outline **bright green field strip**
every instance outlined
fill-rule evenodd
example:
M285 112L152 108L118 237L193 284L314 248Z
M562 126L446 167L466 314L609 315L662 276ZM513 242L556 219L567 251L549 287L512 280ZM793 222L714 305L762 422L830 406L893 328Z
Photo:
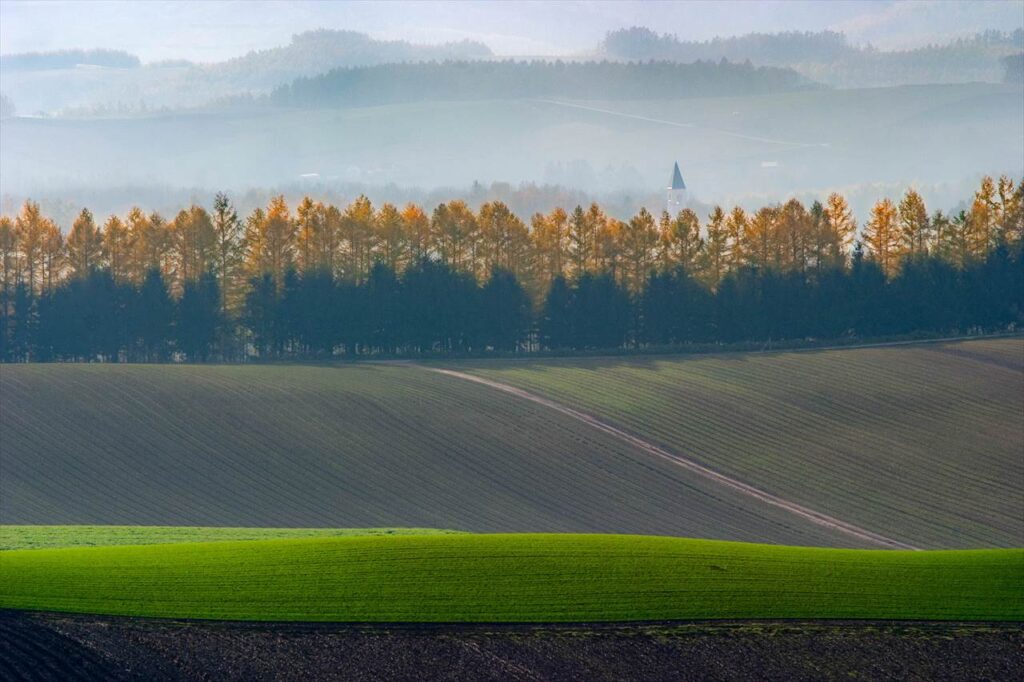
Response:
M1019 547L1024 543L1024 419L1024 339L1018 337L953 343L806 352L745 353L682 357L634 357L449 363L453 367L525 389L595 415L712 468L784 498L913 545L929 548Z
M62 526L0 525L0 550L127 545L140 545L195 542L258 540L315 537L379 536L406 535L451 534L460 531L414 528L364 528L342 529L320 528L247 528L168 526L108 526L70 525Z
M0 553L0 608L162 617L273 620L426 622L603 621L727 618L834 618L980 620L1024 620L1024 549L914 552L801 548L646 536L501 534L325 538L11 551Z

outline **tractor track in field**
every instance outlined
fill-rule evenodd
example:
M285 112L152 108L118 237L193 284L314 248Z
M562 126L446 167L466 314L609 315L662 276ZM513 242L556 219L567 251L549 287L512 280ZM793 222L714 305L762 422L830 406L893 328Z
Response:
M413 364L414 367L456 378L477 383L537 404L575 419L631 445L649 454L665 460L703 477L747 496L791 513L822 527L848 535L889 549L916 550L920 548L858 526L777 496L707 467L693 460L672 452L593 415L511 385L459 371Z

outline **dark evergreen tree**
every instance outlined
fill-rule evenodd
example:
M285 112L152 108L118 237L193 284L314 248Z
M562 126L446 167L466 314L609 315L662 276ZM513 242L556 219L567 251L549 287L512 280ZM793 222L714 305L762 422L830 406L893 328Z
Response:
M944 332L956 330L959 326L962 315L960 308L961 274L948 263L937 258L918 255L908 258L902 262L899 276L888 284L889 293L888 298L892 307L892 316L886 327L888 333L908 333L925 329Z
M293 271L286 273L282 299L280 304L282 332L292 352L301 355L330 356L341 342L338 288L331 273L321 270L315 270L301 276Z
M457 272L445 264L426 259L408 267L402 281L403 315L408 331L407 339L411 347L418 352L437 351L448 352L469 350L476 346L479 330L479 290L473 277L466 273Z
M560 349L567 348L573 345L571 321L571 299L572 293L563 275L558 275L552 281L545 300L539 325L540 342L546 349Z
M480 294L482 325L481 333L482 341L488 347L501 351L511 351L518 350L529 331L530 321L530 302L529 297L512 272L502 269L495 269L483 287Z
M220 295L216 275L211 272L206 272L197 280L186 281L178 307L175 328L175 340L177 348L190 360L196 362L205 362L212 356L220 327Z
M402 287L393 269L382 263L376 263L371 269L364 287L362 299L364 343L370 348L387 353L394 353L402 339L401 303Z
M667 272L651 273L640 300L642 323L642 338L646 343L668 344L705 341L711 338L713 301L711 293L680 267Z
M596 276L586 272L577 282L572 300L570 319L573 332L573 347L579 349L618 348L625 346L632 318L632 311L628 292L615 279L610 273L602 273Z
M738 342L755 340L768 340L768 330L764 319L763 290L763 276L755 267L742 267L728 274L719 286L716 299L716 325L718 332L718 340L729 342Z
M1005 324L1009 321L1020 321L1021 309L1020 305L1024 281L1020 255L1015 259L1011 258L1009 249L1003 244L999 244L989 252L984 260L971 263L964 271L963 278L964 309L969 315L966 321L969 326L985 329L992 329Z
M851 286L850 276L844 268L834 266L825 268L819 272L815 281L816 285L813 290L811 307L814 312L814 317L811 321L810 334L816 337L829 339L842 337L852 333L851 323L854 302L851 295Z
M174 315L174 305L160 269L154 268L147 272L133 307L132 320L132 336L137 342L143 360L160 362L166 359Z
M126 358L129 341L129 310L134 304L135 292L128 284L117 284L106 270L93 270L84 277L67 280L51 294L41 299L39 307L38 352L44 358L116 362Z
M33 301L25 282L19 280L14 289L13 302L13 313L10 318L8 335L10 340L8 356L13 361L20 362L29 360L32 346L36 320Z
M304 286L304 282L293 267L285 271L280 293L280 300L277 307L279 336L275 354L280 355L286 352L295 355L305 355L308 351L306 328L310 321L307 315Z
M358 286L353 280L345 279L336 282L334 296L335 303L332 312L332 324L337 331L339 342L349 354L356 354L368 335L367 309L365 303L365 288Z
M259 357L266 358L274 356L279 346L280 330L280 315L277 288L273 276L269 272L264 275L251 279L249 291L245 298L244 313L244 323L252 335L252 342L254 349Z
M885 275L877 261L865 258L859 244L855 250L850 275L853 302L851 306L850 327L858 336L871 336L883 334L891 324L894 316L889 300Z

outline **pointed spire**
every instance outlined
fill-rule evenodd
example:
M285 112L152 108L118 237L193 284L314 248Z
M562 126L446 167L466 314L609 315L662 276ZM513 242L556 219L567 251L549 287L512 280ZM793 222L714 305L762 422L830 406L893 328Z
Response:
M682 189L686 189L686 186L684 182L677 161L674 165L673 176L672 180L671 189L675 190Z

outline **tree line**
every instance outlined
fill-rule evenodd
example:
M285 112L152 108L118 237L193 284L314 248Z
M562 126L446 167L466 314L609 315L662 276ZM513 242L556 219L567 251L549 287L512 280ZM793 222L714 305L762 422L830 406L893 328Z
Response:
M725 59L732 61L750 60L757 64L783 66L805 63L825 63L875 57L922 66L939 61L950 61L953 56L970 62L1013 53L1024 48L1024 29L982 31L941 44L931 44L907 50L880 50L874 47L852 45L844 33L830 30L814 31L786 31L774 33L751 33L737 36L717 37L707 40L680 40L675 34L660 34L648 28L635 26L607 32L597 51L613 58L635 60L667 60L683 62Z
M782 65L811 61L834 61L856 51L843 33L829 30L817 31L787 31L775 33L752 33L738 36L718 37L706 41L680 40L675 34L660 34L646 27L634 26L606 32L605 37L598 47L599 52L618 59L639 60L659 59L683 62L724 59L735 61L750 60L759 64Z
M1005 81L1013 84L1013 56L1024 50L1024 28L1010 31L989 30L958 38L945 44L931 44L907 50L880 50L870 46L852 45L843 33L831 31L805 32L756 33L701 41L685 41L672 34L659 34L647 28L632 27L608 32L597 51L613 59L641 61L654 59L682 62L725 59L736 62L750 60L756 64L789 67L815 81L835 86L856 86L908 84L931 82L969 82L975 80L996 81L1001 74L1000 62L1005 70Z
M276 88L269 97L274 105L304 108L377 105L427 100L466 100L553 97L584 99L640 99L774 93L815 86L792 70L776 67L754 67L750 63L702 62L691 63L589 61L585 62L489 60L485 61L442 61L392 64L335 69L318 76L301 78Z
M609 216L597 205L535 214L527 224L499 201L486 202L475 211L458 199L437 205L430 214L416 204L375 206L363 196L343 208L304 198L293 212L281 196L241 219L224 193L217 195L211 210L193 205L170 219L135 208L100 223L84 208L66 235L29 200L16 216L0 216L0 356L4 360L198 361L370 354L608 349L660 345L888 335L914 332L1004 328L1021 323L1024 310L1024 182L984 177L968 208L952 216L928 210L918 192L876 202L865 225L859 227L842 195L834 193L807 208L796 199L752 211L714 207L704 220L690 209L655 216L644 208L626 222Z

